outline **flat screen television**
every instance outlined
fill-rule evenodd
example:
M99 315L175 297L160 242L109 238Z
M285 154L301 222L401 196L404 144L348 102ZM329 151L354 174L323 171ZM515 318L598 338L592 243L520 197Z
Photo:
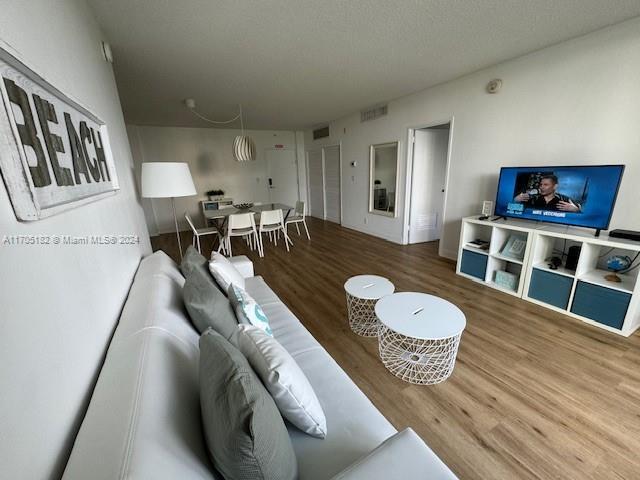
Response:
M505 167L501 169L496 200L495 215L556 223L602 230L606 230L609 226L610 221L624 169L624 165L604 165L600 166L550 166L528 167Z

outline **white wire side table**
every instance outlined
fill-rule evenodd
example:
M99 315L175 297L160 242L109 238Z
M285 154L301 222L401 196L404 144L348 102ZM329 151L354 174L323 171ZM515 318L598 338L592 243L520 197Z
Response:
M447 379L453 371L461 336L466 324L465 316L459 308L447 301L438 297L422 293L402 292L383 297L375 306L375 312L381 323L379 334L379 351L382 362L389 371L403 380L413 384L430 385L439 383Z
M381 276L369 275L360 275L349 278L344 285L346 295L348 319L351 330L358 335L368 337L377 337L380 326L374 310L376 302L381 298L394 292L395 288L393 284L387 279Z

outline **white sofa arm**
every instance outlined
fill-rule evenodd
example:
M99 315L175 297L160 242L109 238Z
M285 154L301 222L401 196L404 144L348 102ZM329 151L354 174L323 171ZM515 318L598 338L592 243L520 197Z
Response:
M392 478L442 480L452 480L457 478L448 468L431 450L411 428L407 428L386 440L370 453L357 461L335 476L332 480L387 480Z
M244 278L254 277L254 270L252 261L248 257L244 255L240 255L229 258L229 260L236 268Z

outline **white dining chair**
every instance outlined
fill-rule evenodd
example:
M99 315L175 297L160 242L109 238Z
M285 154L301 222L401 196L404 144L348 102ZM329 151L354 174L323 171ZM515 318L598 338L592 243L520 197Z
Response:
M258 232L258 236L261 248L264 256L264 250L262 238L262 233L267 233L269 237L275 244L277 247L277 240L281 231L284 237L284 241L287 251L289 251L289 243L292 243L287 234L284 222L282 210L278 209L276 210L270 210L261 212L261 217Z
M251 249L257 248L260 256L262 256L262 252L261 245L258 238L254 214L253 212L231 214L228 219L227 228L225 236L225 245L228 256L232 256L231 237L248 237L249 241L248 244Z
M220 244L224 249L222 235L216 227L196 228L192 219L188 213L185 213L185 217L193 233L192 245L197 248L199 253L201 253L201 246L200 237L208 235L217 235ZM220 250L220 247L217 249Z
M299 227L299 224L302 223L306 232L307 237L310 241L310 237L305 218L306 218L306 206L305 202L301 201L297 201L293 215L289 215L286 221L285 232L288 228L288 224L295 224L297 231L298 235L301 235Z

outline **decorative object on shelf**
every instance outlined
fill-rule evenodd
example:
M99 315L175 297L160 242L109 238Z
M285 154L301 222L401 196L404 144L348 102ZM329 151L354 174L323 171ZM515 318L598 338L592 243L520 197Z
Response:
M208 197L211 201L219 200L224 197L225 192L219 189L215 190L216 189L206 192L206 193Z
M549 269L553 270L557 270L562 264L562 261L560 257L554 256L547 259Z
M244 210L252 208L255 205L251 202L246 203L234 204L233 207L240 210Z
M494 281L496 285L509 290L517 291L518 281L518 275L507 271L497 270L495 273Z
M234 122L239 119L240 121L241 135L235 137L233 144L233 152L234 156L237 161L251 161L256 159L256 148L253 140L250 136L246 135L245 136L243 118L242 105L239 105L239 114L230 120L222 121L218 121L210 119L199 113L195 110L196 104L195 100L191 98L184 100L185 107L199 118L209 123L218 125L229 124Z
M468 246L482 250L488 250L491 242L480 239L475 239L467 243L467 247Z
M481 220L485 220L489 218L493 213L493 202L491 201L483 201L481 215L479 219Z
M577 268L581 251L581 246L574 245L574 246L569 247L566 261L565 266L568 270L575 271Z
M0 170L17 219L23 221L34 221L116 194L119 187L106 124L91 112L49 83L38 74L2 47L0 43Z
M505 257L520 261L524 260L524 255L527 243L527 236L522 234L510 234L510 235L501 252L501 255Z
M622 279L618 275L619 272L626 270L631 266L632 262L631 258L629 256L621 255L615 255L610 257L606 261L607 269L613 272L613 273L605 275L604 278L608 281L616 283L621 283Z
M192 196L197 194L190 172L189 167L187 163L174 162L143 162L142 167L141 183L142 185L142 198L171 198L178 245L181 259L183 254L181 244L177 219L174 198L177 197Z

